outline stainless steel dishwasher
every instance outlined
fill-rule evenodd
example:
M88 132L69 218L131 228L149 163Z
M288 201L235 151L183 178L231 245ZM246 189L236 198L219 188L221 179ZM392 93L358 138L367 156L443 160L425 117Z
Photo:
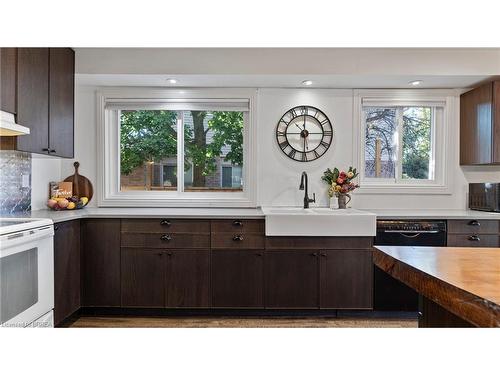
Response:
M375 245L412 246L446 246L446 221L439 220L427 221L397 220L379 220L377 223L377 229ZM418 311L418 295L415 291L378 268L374 265L374 310L385 311Z

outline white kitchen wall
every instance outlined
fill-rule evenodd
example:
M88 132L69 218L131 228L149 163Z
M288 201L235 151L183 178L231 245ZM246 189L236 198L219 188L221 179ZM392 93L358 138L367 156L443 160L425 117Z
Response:
M302 205L303 193L298 190L301 172L305 170L309 176L310 194L316 193L318 205L327 206L326 187L320 178L327 167L349 167L353 162L352 142L353 134L353 90L315 89L259 89L257 122L258 126L258 205ZM450 127L449 142L451 146L447 167L452 169L452 195L404 195L360 194L355 191L352 203L353 208L437 208L460 209L466 207L467 182L488 181L500 181L500 167L460 168L458 158L458 115ZM283 154L277 145L274 132L278 119L291 107L304 104L315 106L324 111L332 122L335 133L333 144L325 155L314 162L302 163L291 161ZM98 87L77 85L75 100L75 159L81 163L80 173L89 178L96 187L96 107L95 92ZM35 174L48 181L46 174L51 168L43 160L44 172L37 170L37 166L33 165L33 197L36 197L36 207L41 202L42 190L46 192L47 185L44 180L41 188ZM73 173L73 160L61 160L60 176L65 177ZM90 205L97 204L95 198Z

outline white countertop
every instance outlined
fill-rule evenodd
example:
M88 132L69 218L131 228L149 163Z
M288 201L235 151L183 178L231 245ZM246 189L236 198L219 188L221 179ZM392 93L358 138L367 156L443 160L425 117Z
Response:
M59 222L84 218L208 218L248 218L253 219L264 218L264 212L259 208L102 208L88 207L80 210L52 211L47 209L31 211L31 213L24 214L22 213L2 216L6 218L15 217L48 218L55 222ZM366 211L376 214L378 219L487 219L500 220L500 213L494 213L468 210L450 209L445 210L441 209L426 209L422 210L414 209L366 209Z
M54 211L47 209L39 210L35 210L25 214L22 213L9 215L5 215L5 217L20 217L43 218L51 219L54 223L85 218L207 218L248 218L252 219L265 217L259 208L102 208L88 207L80 210L74 210Z

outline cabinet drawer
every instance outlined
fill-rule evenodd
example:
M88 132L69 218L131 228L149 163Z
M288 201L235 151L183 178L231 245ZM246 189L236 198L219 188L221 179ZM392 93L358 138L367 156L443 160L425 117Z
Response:
M448 247L500 247L500 236L492 234L449 234L447 238L447 243Z
M448 220L448 233L465 233L463 234L472 233L491 233L493 234L500 233L500 221L496 220Z
M203 234L199 233L174 233L170 232L156 233L130 233L122 232L121 239L121 247L136 247L159 248L209 248L210 244L210 233Z
M226 232L224 233L212 233L211 240L211 245L212 249L263 249L265 245L265 237L263 234L253 233L232 233Z
M121 232L140 233L210 233L210 220L177 219L160 218L158 219L122 219Z
M211 227L212 232L216 232L247 233L260 233L264 234L265 228L264 220L258 220L252 219L248 220L236 219L232 219L228 220L212 220Z
M314 237L286 236L282 237L278 236L268 236L266 239L266 249L281 249L285 250L292 249L313 249L315 250L320 249L324 250L331 249L368 249L372 247L373 241L372 237Z

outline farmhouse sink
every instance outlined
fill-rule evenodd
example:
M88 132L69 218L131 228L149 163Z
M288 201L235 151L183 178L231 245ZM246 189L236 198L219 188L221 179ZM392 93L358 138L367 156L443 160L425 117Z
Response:
M305 209L297 207L262 207L265 217L265 228L266 236L351 236L355 237L364 236L374 237L376 233L376 215L373 213L352 208L340 210L340 209L333 210L329 208L311 208Z

